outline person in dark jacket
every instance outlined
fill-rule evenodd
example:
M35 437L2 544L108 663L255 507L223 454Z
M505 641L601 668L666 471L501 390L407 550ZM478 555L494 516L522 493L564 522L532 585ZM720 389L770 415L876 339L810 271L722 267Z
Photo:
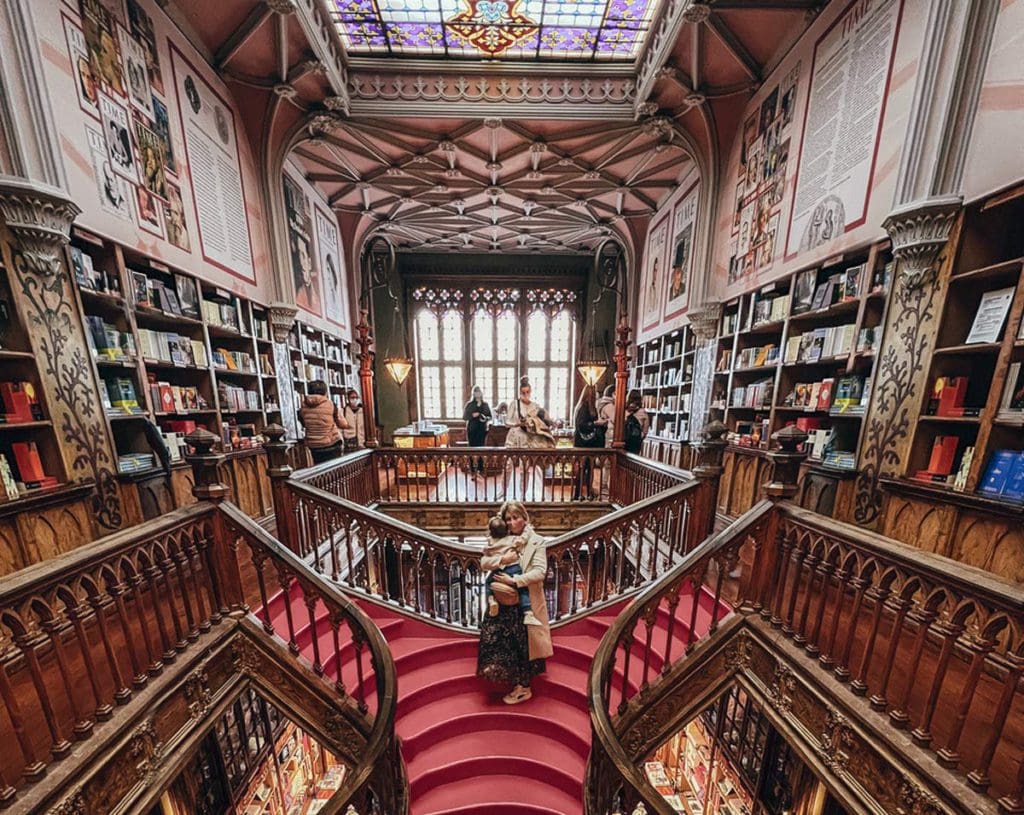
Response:
M591 448L601 448L605 446L604 428L597 424L598 414L595 402L596 391L592 385L585 385L574 411L574 430L573 441L574 447ZM582 459L578 468L574 485L573 500L581 500L592 497L592 460L587 457Z
M472 391L472 397L465 406L463 417L466 422L467 436L469 447L481 447L486 446L486 439L488 427L492 419L491 408L483 398L483 392L481 386L475 386ZM483 459L479 458L472 462L471 468L482 473L484 469Z
M348 425L335 404L327 397L328 387L323 380L314 380L308 384L308 393L299 412L299 419L305 429L305 442L310 451L314 465L336 458L341 455L343 442L341 430L347 429Z

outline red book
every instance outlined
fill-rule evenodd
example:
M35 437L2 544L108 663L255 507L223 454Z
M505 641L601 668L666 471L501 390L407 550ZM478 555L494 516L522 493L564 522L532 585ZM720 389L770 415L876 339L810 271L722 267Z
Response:
M927 472L933 475L947 475L951 473L959 441L959 437L950 435L936 437L931 454Z
M29 422L33 420L32 405L32 400L25 387L26 383L9 381L0 383L0 399L3 403L8 423Z
M816 409L820 411L827 411L831 408L834 378L825 378L821 383L818 395Z
M933 388L932 403L936 405L935 410L935 415L942 416L961 416L969 378L962 376L958 377L940 377L936 379Z
M14 442L12 446L12 450L21 480L28 485L45 482L47 480L35 442Z

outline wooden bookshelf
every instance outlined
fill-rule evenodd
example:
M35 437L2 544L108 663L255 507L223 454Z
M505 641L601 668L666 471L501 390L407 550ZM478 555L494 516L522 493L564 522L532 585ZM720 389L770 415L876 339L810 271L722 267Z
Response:
M300 410L303 398L308 392L308 383L322 379L328 386L328 395L339 408L344 408L347 390L351 388L360 389L351 344L347 339L322 330L302 321L297 321L288 336L289 357L292 365L295 388L293 396L296 411ZM299 433L303 432L300 424Z
M927 378L920 404L920 419L913 429L912 443L902 476L912 480L928 469L934 445L939 437L956 437L956 450L949 478L920 476L924 484L936 490L948 492L958 491L1019 507L1021 499L982 490L994 456L1001 450L1019 454L1024 448L1024 410L1003 410L1008 378L1024 363L1024 235L1019 228L1024 215L1024 198L1016 197L995 206L975 205L965 211L959 242L944 297L934 353L929 361ZM1006 317L996 334L979 342L966 342L984 295L1001 290L1008 290L1010 299ZM962 409L943 409L937 405L936 382L953 377L966 379ZM962 490L956 490L955 477L963 468Z
M766 449L772 434L789 424L800 424L804 429L835 433L829 456L820 455L816 461L837 469L855 470L859 463L863 420L873 386L875 353L880 344L888 297L887 271L891 278L891 256L887 240L864 250L829 259L823 265L802 269L771 285L726 303L716 344L716 359L711 408L715 418L721 418L730 430L729 439L736 446ZM844 403L842 408L834 407L835 386L845 376L847 383L858 383L857 404ZM856 273L857 287L845 285Z
M631 373L629 390L640 394L643 406L652 423L642 453L648 457L673 466L683 466L683 447L690 438L690 413L695 351L695 338L688 325L664 334L638 346L635 366Z
M36 357L31 351L29 336L13 293L4 260L0 257L0 363L3 373L0 377L0 387L17 389L27 400L19 406L28 409L29 413L15 417L5 399L0 412L6 418L0 424L0 455L10 468L12 477L19 484L19 490L9 494L0 481L0 513L15 507L29 508L35 498L63 492L68 488L66 471L57 431L51 419ZM20 450L24 444L37 451L44 476L53 481L40 483L18 469L15 452L16 444Z

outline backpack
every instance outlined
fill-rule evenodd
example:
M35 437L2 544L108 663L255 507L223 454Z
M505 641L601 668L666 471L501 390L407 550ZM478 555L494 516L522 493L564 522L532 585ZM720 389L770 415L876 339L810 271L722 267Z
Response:
M626 417L624 428L624 433L625 451L632 453L640 454L644 435L642 425L635 415L632 414Z

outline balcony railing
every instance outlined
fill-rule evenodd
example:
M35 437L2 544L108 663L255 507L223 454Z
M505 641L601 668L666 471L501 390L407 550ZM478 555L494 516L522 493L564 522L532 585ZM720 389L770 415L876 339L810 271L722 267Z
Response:
M309 669L321 680L309 692L329 701L339 718L334 727L339 739L348 727L365 743L335 800L353 804L359 812L404 813L407 805L403 770L393 730L397 690L393 659L379 630L337 587L314 572L231 503L219 499L227 490L215 482L219 456L209 452L214 436L195 436L197 495L209 499L12 575L0 584L0 808L23 802L30 812L58 801L78 773L69 767L103 759L95 754L110 738L154 683L165 689L179 685L162 681L224 636L242 636L241 622L253 618L302 671ZM313 663L298 654L297 637L301 622L292 618L292 603L284 603L286 624L279 631L268 611L277 592L301 601L310 619L326 618L333 634L327 644L315 637ZM352 676L342 677L343 663Z
M872 729L908 775L930 765L937 798L961 805L945 811L1022 813L1024 770L1020 728L1024 713L1020 682L1024 658L1024 590L984 572L820 516L787 503L763 501L721 533L704 543L637 597L606 634L593 661L589 692L594 736L587 783L587 811L593 815L629 810L640 802L651 812L671 815L672 811L637 769L642 759L637 724L665 706L665 698L695 698L708 689L709 655L750 630L766 643L781 640L772 661L792 651L792 671L803 670L816 683L833 683L865 729ZM717 667L721 683L751 666L749 643ZM786 699L786 668L776 668L778 686L768 692ZM845 748L826 733L821 737L831 753ZM730 615L737 625L722 625ZM893 801L908 791L893 791Z

